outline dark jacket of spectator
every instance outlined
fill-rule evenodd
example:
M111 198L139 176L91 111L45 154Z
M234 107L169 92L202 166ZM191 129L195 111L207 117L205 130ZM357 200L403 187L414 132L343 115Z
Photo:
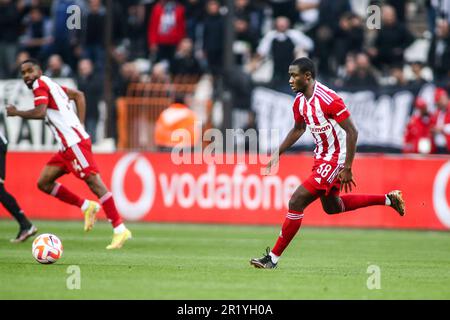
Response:
M204 21L203 28L203 50L206 56L208 63L208 67L213 74L218 73L222 69L223 63L223 50L225 23L224 17L218 12L209 12L206 16ZM213 6L216 4L210 4L209 2L208 6Z
M389 26L385 25L380 29L375 41L375 46L378 50L378 54L377 61L381 64L385 64L389 65L398 64L403 61L403 55L404 51L415 39L409 30L402 24L398 23Z
M441 20L437 24L437 30L433 37L428 54L428 60L429 64L433 70L435 78L438 80L442 79L444 77L448 76L450 68L450 29L448 21Z
M20 15L17 9L15 1L11 1L7 2L0 2L0 30L3 30L0 33L0 43L5 42L12 43L16 43L19 35L20 19Z
M175 55L173 60L170 65L170 73L175 76L180 75L185 75L198 76L202 74L202 70L199 62L192 52L191 53L177 52Z

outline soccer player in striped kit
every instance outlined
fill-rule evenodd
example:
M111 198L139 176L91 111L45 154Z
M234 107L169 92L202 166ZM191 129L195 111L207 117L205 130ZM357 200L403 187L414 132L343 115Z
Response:
M273 249L267 248L264 256L250 260L250 264L256 267L269 269L276 268L278 260L299 229L304 215L304 210L314 201L320 198L324 211L328 214L337 214L368 206L381 205L389 206L396 210L402 217L405 213L405 207L401 192L397 189L386 194L376 195L355 194L351 195L340 195L340 190L352 191L352 185L356 186L352 173L352 165L356 150L357 131L351 119L350 114L341 98L335 92L319 82L315 78L315 68L313 62L307 58L301 58L294 61L289 67L290 78L289 83L293 91L297 93L293 106L295 122L294 128L290 131L278 149L273 154L267 166L266 174L270 173L272 167L277 164L279 157L303 135L308 126L315 140L314 163L310 177L294 192L289 202L289 209L278 238Z
M105 248L110 249L116 249L121 248L125 241L131 238L131 233L125 226L116 208L112 194L102 181L91 150L91 140L83 126L86 108L84 94L80 91L60 86L48 77L42 75L42 71L37 61L33 59L28 59L21 64L22 77L28 88L33 90L35 107L29 110L22 111L11 105L6 108L8 116L19 116L26 119L45 119L47 124L53 133L60 146L60 151L52 157L42 171L38 181L38 186L40 190L57 198L62 201L80 208L85 218L84 230L89 231L93 228L100 206L97 202L81 198L56 181L60 177L71 172L78 178L84 180L92 192L98 197L107 217L113 226L113 238L111 244ZM74 100L76 104L76 113L70 104L70 100Z
M7 144L8 144L7 140L1 132L0 135L0 201L5 208L15 219L18 223L20 228L16 238L9 240L13 243L23 242L30 237L37 233L38 229L31 223L25 215L23 211L19 206L16 200L5 188L4 184L6 176L6 166Z

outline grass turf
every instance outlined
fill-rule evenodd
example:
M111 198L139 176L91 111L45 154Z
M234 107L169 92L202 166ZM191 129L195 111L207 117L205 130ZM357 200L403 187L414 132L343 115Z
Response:
M11 220L0 220L0 299L272 299L450 299L450 234L443 232L304 228L287 249L276 270L255 269L249 265L249 259L263 255L266 245L273 245L279 230L278 226L266 227L172 224L128 223L134 237L119 251L108 251L104 248L110 242L112 234L109 224L99 221L93 231L87 234L82 231L82 222L35 221L40 233L53 233L62 239L64 247L63 257L54 265L41 265L34 260L31 254L31 238L25 243L14 245L9 243L9 238L17 233L17 225ZM66 282L69 275L66 270L72 265L80 266L81 273L81 288L77 290L67 290ZM381 288L372 290L367 289L368 268L371 264L380 267Z

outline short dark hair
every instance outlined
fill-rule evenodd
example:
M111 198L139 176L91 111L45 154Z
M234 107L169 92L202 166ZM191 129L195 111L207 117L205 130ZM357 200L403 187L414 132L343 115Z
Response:
M40 63L37 59L31 58L25 60L20 64L22 65L26 63L31 63L33 65L37 65L35 66L41 67L40 64Z
M314 63L312 60L306 57L302 57L295 60L290 64L293 65L300 67L299 68L300 72L304 74L304 73L308 71L310 72L313 79L317 78L316 77L316 73Z

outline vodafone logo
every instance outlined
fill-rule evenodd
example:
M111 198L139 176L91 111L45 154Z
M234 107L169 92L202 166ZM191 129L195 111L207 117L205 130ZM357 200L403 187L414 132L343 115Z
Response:
M140 220L152 211L163 210L169 208L194 210L211 209L245 210L272 209L276 210L287 209L287 205L292 194L301 182L297 176L291 175L284 178L277 176L261 176L248 172L247 165L236 165L228 167L226 172L220 172L215 165L204 166L202 171L195 174L188 169L184 172L178 173L179 169L170 170L170 163L165 166L166 172L159 172L151 165L150 160L141 154L133 153L124 156L118 161L113 170L112 177L112 188L118 210L123 217L133 221ZM136 174L142 187L137 186L136 180L133 184L129 179L135 179L134 174ZM130 192L138 197L135 201L129 199ZM157 193L159 198L155 198Z
M441 223L445 226L450 229L450 207L449 200L446 196L446 192L447 186L450 180L450 160L441 167L436 176L433 187L433 202L434 208Z
M113 170L112 179L112 191L115 198L116 205L118 210L123 217L129 220L138 220L145 216L151 209L154 202L156 190L156 181L154 171L150 163L146 158L135 153L131 153L120 159ZM133 163L133 172L139 176L142 184L142 191L137 201L131 202L126 195L124 190L126 174Z

